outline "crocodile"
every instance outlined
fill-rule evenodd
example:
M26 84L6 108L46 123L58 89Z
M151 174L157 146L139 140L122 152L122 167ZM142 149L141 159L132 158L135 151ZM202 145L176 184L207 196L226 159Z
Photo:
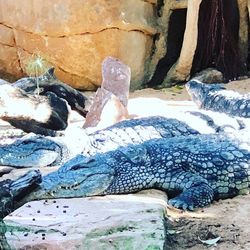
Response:
M209 205L214 200L233 197L239 194L244 194L249 192L250 179L250 153L249 132L235 136L226 134L204 134L180 136L169 138L152 139L136 145L129 145L125 147L120 147L115 150L104 153L99 153L89 157L83 155L79 155L69 161L56 171L44 176L42 181L36 190L24 198L23 202L40 199L81 197L101 195L133 193L145 189L154 188L166 191L170 198L168 203L177 208L191 210Z
M41 181L42 180L40 171L38 170L31 170L22 176L16 179L17 180L12 180L8 179L0 182L0 220L5 216L13 209L15 208L15 203L22 199L25 195L33 190Z
M104 152L118 148L120 146L125 146L129 144L138 144L153 138L165 138L182 135L195 134L200 133L179 120L156 116L144 118L128 120L122 121L112 126L102 130L97 131L91 134L87 135L84 129L79 129L73 132L70 130L66 132L65 136L57 137L46 137L30 134L9 144L0 145L0 165L19 167L38 167L52 165L61 165L74 156L81 153L87 156L93 155L98 152Z
M170 118L158 116L148 117L137 119L125 120L104 129L89 133L84 129L79 128L67 129L61 136L53 137L44 137L39 135L29 134L17 140L12 143L0 145L0 165L19 167L38 167L56 165L61 165L71 158L80 153L89 156L99 152L104 152L115 149L120 146L125 146L129 144L137 144L150 139L157 138L165 138L184 135L204 133L233 132L238 131L245 128L247 124L241 124L238 120L232 119L231 120L226 117L216 116L210 112L209 115L199 112L191 111L185 113L181 112L178 118ZM217 124L214 120L219 120L220 125ZM186 122L183 120L189 120Z
M186 84L186 88L193 101L197 104L199 108L221 112L223 112L229 115L234 116L249 118L250 116L250 95L248 94L243 95L234 91L230 90L226 90L224 86L220 84L205 84L195 79L190 81Z

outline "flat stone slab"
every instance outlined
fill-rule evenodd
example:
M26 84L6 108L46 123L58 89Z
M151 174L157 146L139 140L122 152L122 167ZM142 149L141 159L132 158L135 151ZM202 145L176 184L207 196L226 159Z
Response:
M153 190L151 193L143 192L136 194L107 196L103 197L76 198L68 199L45 200L29 202L13 212L13 213L4 218L7 230L5 234L6 239L11 248L16 249L51 249L55 250L64 249L121 249L163 249L165 240L164 221L164 217L166 206L166 195L160 191Z

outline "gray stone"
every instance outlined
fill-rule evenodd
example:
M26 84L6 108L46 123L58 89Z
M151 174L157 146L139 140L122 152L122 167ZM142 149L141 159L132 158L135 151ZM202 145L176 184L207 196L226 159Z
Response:
M223 76L222 72L221 72L216 69L212 68L208 68L204 70L203 70L196 74L193 78L205 83L219 83L223 82Z

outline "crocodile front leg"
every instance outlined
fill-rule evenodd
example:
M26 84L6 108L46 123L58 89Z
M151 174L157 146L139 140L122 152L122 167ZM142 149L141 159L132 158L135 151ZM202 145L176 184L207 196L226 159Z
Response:
M212 201L214 196L214 192L212 188L205 179L197 175L193 174L189 172L184 172L184 171L172 176L172 181L168 190L174 189L182 192L179 195L169 200L168 203L174 207L186 210L194 210L194 208L208 206Z

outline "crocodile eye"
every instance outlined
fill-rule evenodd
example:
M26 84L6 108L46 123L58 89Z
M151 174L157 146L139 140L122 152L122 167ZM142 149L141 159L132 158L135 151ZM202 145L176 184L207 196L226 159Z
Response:
M71 170L77 170L83 168L84 166L80 164L77 164L73 166L72 165Z
M95 159L93 158L87 158L84 163L88 163L86 164L90 163L94 163L95 161Z
M87 158L84 162L80 163L79 163L75 165L70 168L72 170L76 170L90 167L90 165L94 164L96 162L94 158Z

